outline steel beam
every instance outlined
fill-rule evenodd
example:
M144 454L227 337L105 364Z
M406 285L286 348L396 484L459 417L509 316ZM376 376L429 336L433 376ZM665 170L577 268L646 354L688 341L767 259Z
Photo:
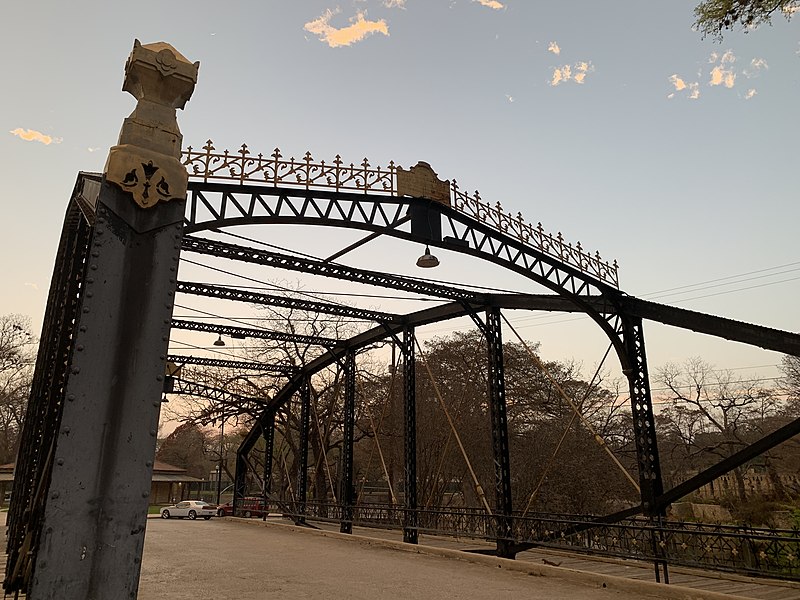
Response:
M238 327L209 323L205 323L173 319L171 325L172 329L178 329L214 333L240 339L248 338L265 339L294 343L327 346L335 346L340 343L338 339L288 333L284 332L262 329Z
M740 466L800 433L800 417L737 452L713 466L708 468L659 496L656 501L658 509L665 510L668 505L693 492L721 476Z
M622 317L622 337L627 365L622 366L629 383L634 435L638 466L640 490L643 510L646 515L652 517L659 516L656 498L662 495L663 488L649 380L642 324L640 319L636 318Z
M52 598L131 598L137 590L164 375L164 368L174 297L176 268L179 259L184 201L179 198L146 212L134 204L128 194L106 181L100 191L77 330L70 362L64 405L45 510L41 544L34 569L31 597Z
M484 302L488 295L449 285L442 285L407 277L350 267L323 260L309 259L272 251L190 236L185 236L182 246L183 250L245 262L355 282L380 287L401 290L406 292L470 302Z
M307 484L309 433L310 419L311 385L309 377L304 377L303 383L300 390L301 402L300 429L299 450L300 454L298 464L299 462L298 482L297 486L298 492L298 512L300 516L297 520L298 523L305 523L306 506L307 498Z
M297 367L281 366L255 362L218 359L180 355L168 355L167 360L179 365L189 364L194 365L231 369L250 370L287 376L297 372Z
M239 289L201 283L178 281L177 286L177 292L221 299L273 306L334 315L351 318L384 323L396 322L400 319L399 315L360 309L345 305L303 300L296 298L244 291Z
M514 558L512 517L513 511L511 484L509 444L505 389L502 333L500 309L493 308L486 311L485 335L487 343L488 357L488 397L490 410L495 470L495 486L497 533L497 555L506 558Z
M352 533L354 498L353 469L353 456L355 413L356 380L355 353L352 349L346 353L344 368L345 386L344 413L343 418L342 465L341 488L340 496L342 503L342 520L340 526L340 533Z
M265 504L271 492L273 455L275 420L275 415L274 411L268 411L266 415L262 418L262 433L265 444L265 458L264 467L263 490ZM263 514L266 516L266 509Z
M9 594L18 592L27 593L42 531L42 516L47 499L46 482L50 479L53 452L58 436L58 430L64 404L64 386L68 376L69 357L72 353L76 322L79 316L80 294L85 278L85 261L92 228L82 214L75 197L82 184L80 177L73 198L67 207L51 281L35 367L15 469L11 503L7 517L7 559L4 589Z
M417 428L416 421L415 332L413 328L407 326L403 331L401 351L403 362L404 437L405 486L404 501L405 506L403 536L404 543L418 544L417 482L417 463L416 440Z

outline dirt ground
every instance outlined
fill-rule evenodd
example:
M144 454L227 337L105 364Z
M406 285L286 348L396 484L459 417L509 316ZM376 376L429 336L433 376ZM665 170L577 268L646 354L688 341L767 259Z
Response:
M149 519L147 528L138 600L186 600L234 598L238 600L333 598L375 600L395 598L481 600L514 598L558 600L630 600L646 598L641 592L627 592L578 583L562 578L537 576L460 560L402 551L393 548L296 532L279 526L265 527L223 519L203 521Z

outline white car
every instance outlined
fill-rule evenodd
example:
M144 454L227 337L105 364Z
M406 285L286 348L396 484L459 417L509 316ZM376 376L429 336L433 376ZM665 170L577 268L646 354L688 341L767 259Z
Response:
M161 510L161 518L168 519L172 517L182 518L187 517L192 520L201 517L206 520L216 515L217 507L204 501L190 500L178 502L174 505L166 507Z

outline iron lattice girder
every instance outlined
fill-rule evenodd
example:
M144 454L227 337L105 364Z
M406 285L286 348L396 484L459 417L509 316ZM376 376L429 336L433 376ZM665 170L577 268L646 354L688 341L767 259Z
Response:
M185 234L228 226L263 223L284 224L311 224L367 230L456 251L491 260L526 276L559 293L580 297L585 295L618 291L584 269L566 263L579 250L567 248L564 260L553 257L455 209L423 199L319 190L303 190L253 185L216 184L194 181L189 183L188 207L185 222ZM397 224L413 206L421 206L442 214L450 234L440 241L398 229Z
M304 300L288 297L246 291L234 288L200 283L178 281L176 291L182 293L205 296L214 298L260 304L335 315L345 317L383 323L392 323L400 321L401 317L398 315L355 308L346 305Z
M217 402L227 407L234 407L239 408L251 404L262 408L268 405L266 400L258 398L245 396L196 382L174 377L169 377L167 383L172 383L172 390L168 393L183 395L187 395L201 397Z
M239 245L189 236L183 239L182 250L208 255L295 271L371 285L378 287L396 289L408 292L469 302L484 303L489 302L490 295L452 286L441 285L401 276L350 267L322 260L302 258L272 251L256 249Z
M167 360L179 365L183 365L188 364L193 365L231 369L259 371L270 373L276 373L287 377L299 370L295 367L292 367L247 361L241 361L179 355L168 355Z
M211 323L204 323L172 319L171 328L178 329L223 334L235 338L254 338L323 346L335 346L341 344L339 340L324 337L295 334L270 330L230 326Z

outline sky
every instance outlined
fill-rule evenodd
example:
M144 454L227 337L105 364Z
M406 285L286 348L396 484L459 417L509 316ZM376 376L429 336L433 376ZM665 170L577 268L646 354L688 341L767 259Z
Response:
M210 138L217 149L247 147L268 155L277 146L283 154L359 162L367 156L372 165L430 163L438 174L530 221L619 263L620 287L630 295L789 331L799 331L800 254L795 243L799 213L797 141L800 137L800 22L776 18L772 26L727 34L721 43L692 30L694 1L534 2L527 0L267 0L260 2L115 2L51 0L7 3L0 46L3 92L0 96L0 144L5 216L0 222L3 281L0 314L23 313L39 330L63 215L78 171L100 171L135 100L121 90L124 64L136 38L145 44L164 40L201 67L195 94L178 117L186 146L200 147ZM645 331L650 368L695 357L749 377L777 378L778 354L646 322ZM347 264L536 293L543 290L492 265L440 251L441 267L421 273L413 264L421 249L389 239L348 255ZM539 342L546 359L577 360L589 375L608 345L594 324L576 315L511 314L512 321L525 338ZM360 234L276 228L256 233L273 243L318 256L328 256ZM348 293L342 282L305 282L286 272L278 276L287 287ZM205 309L248 318L258 314L246 307L210 308L195 298L183 316ZM463 321L431 326L419 334L425 339L471 326ZM371 299L366 304L386 310L413 310L408 302ZM184 264L181 277L211 281L208 268ZM209 344L183 334L174 334L171 347ZM246 271L253 278L273 280L274 274Z

